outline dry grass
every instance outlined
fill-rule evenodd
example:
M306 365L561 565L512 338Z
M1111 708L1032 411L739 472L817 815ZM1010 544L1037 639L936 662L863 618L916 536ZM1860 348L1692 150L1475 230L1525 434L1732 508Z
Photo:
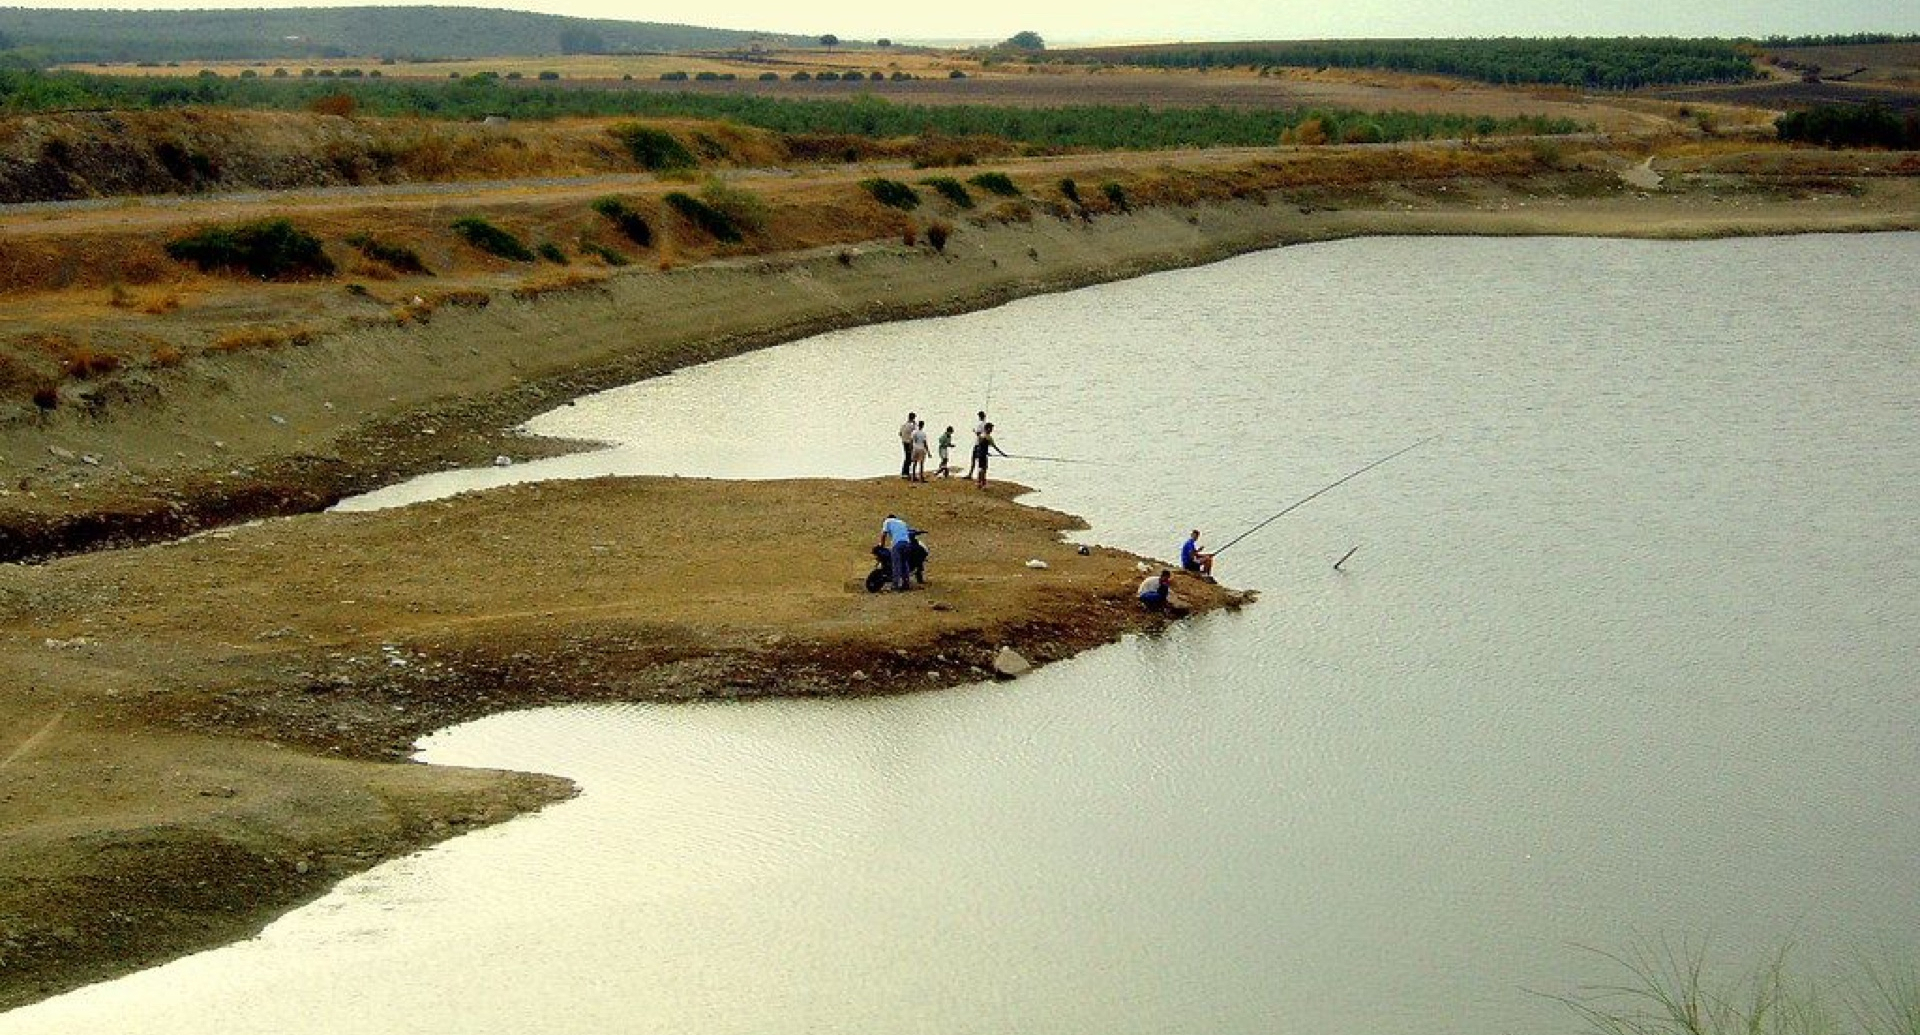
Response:
M549 294L575 291L601 287L610 276L600 271L589 272L573 270L565 270L532 277L510 290L512 297L524 301L536 299Z
M309 345L314 339L314 332L309 328L298 326L289 327L251 326L234 329L220 334L208 344L207 351L226 354L275 349L283 347Z

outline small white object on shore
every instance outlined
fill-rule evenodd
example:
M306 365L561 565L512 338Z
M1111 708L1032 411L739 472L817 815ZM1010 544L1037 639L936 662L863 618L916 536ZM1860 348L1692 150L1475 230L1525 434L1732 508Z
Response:
M1037 559L1031 559L1026 563L1026 567L1030 569L1043 570L1049 568L1049 565L1044 561Z
M1002 646L993 663L993 671L1001 678L1015 678L1032 670L1032 664L1012 648Z

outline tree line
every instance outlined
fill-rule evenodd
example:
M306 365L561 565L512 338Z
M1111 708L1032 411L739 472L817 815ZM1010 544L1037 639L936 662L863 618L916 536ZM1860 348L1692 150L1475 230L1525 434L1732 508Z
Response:
M812 42L808 37L771 35L673 24L578 18L523 12L451 7L347 7L173 11L0 8L0 49L15 47L42 55L47 63L338 58L352 55L427 58L467 58L499 55L618 51L630 52L739 48L758 41L786 47Z
M348 97L359 114L464 119L495 115L540 119L576 116L624 116L724 120L787 134L842 134L867 137L988 137L1049 148L1111 150L1270 145L1313 120L1316 138L1332 142L1388 142L1473 136L1567 134L1591 128L1568 120L1539 117L1502 118L1440 113L1200 108L1170 109L1092 105L1042 109L979 105L904 105L867 95L845 100L800 100L731 95L515 87L482 75L444 82L350 80L124 77L0 70L0 112L26 112L71 109L142 109L193 106L280 110L312 109L325 98Z
M1738 41L1710 39L1584 38L1541 39L1501 38L1497 39L1358 40L1148 45L1049 52L1049 59L1175 68L1252 67L1360 68L1457 76L1497 84L1543 84L1612 89L1742 80L1756 77L1749 46Z

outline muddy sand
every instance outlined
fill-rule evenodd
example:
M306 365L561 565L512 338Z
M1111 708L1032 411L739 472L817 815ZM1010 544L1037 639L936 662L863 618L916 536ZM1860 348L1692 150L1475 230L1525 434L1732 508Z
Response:
M947 312L1287 243L1384 233L1699 236L1920 228L1920 193L1911 179L1878 179L1833 191L1541 196L1524 184L1453 184L1451 193L1378 186L1350 204L1245 201L965 228L942 255L892 242L619 275L591 290L440 312L429 324L331 334L309 346L186 363L118 405L0 429L0 537L12 557L98 551L0 570L0 1009L245 935L352 871L572 793L555 778L398 764L419 733L490 712L551 702L906 691L977 680L1003 644L1043 662L1158 624L1132 604L1138 559L1102 549L1082 557L1060 537L1075 521L956 483L615 480L510 488L371 515L306 514L167 544L155 540L248 517L295 514L420 471L567 448L512 434L515 422L583 392L840 326ZM858 585L882 516L895 509L933 532L932 582L923 593L867 595ZM1205 609L1237 602L1225 590L1183 586Z

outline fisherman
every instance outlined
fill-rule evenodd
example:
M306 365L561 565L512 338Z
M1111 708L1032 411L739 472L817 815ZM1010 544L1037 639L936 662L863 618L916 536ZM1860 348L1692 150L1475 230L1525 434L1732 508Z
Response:
M983 424L973 451L973 464L977 469L977 486L982 489L986 487L989 453L997 453L1004 457L1008 455L996 445L993 438L994 424L989 422Z
M978 411L977 416L978 420L972 429L976 444L974 453L970 454L970 466L964 478L971 480L975 477L977 459L973 459L977 454L977 443L988 427L985 411Z
M1214 555L1203 551L1200 545L1200 530L1194 528L1182 546L1180 554L1180 561L1182 569L1187 572L1196 575L1209 582L1213 581L1211 574Z
M910 411L905 422L899 429L899 435L903 451L903 461L900 476L904 479L912 479L912 464L913 436L916 428L917 414Z
M890 512L883 524L878 545L888 550L891 557L891 569L893 588L897 591L908 590L908 577L911 566L912 531L905 521Z

